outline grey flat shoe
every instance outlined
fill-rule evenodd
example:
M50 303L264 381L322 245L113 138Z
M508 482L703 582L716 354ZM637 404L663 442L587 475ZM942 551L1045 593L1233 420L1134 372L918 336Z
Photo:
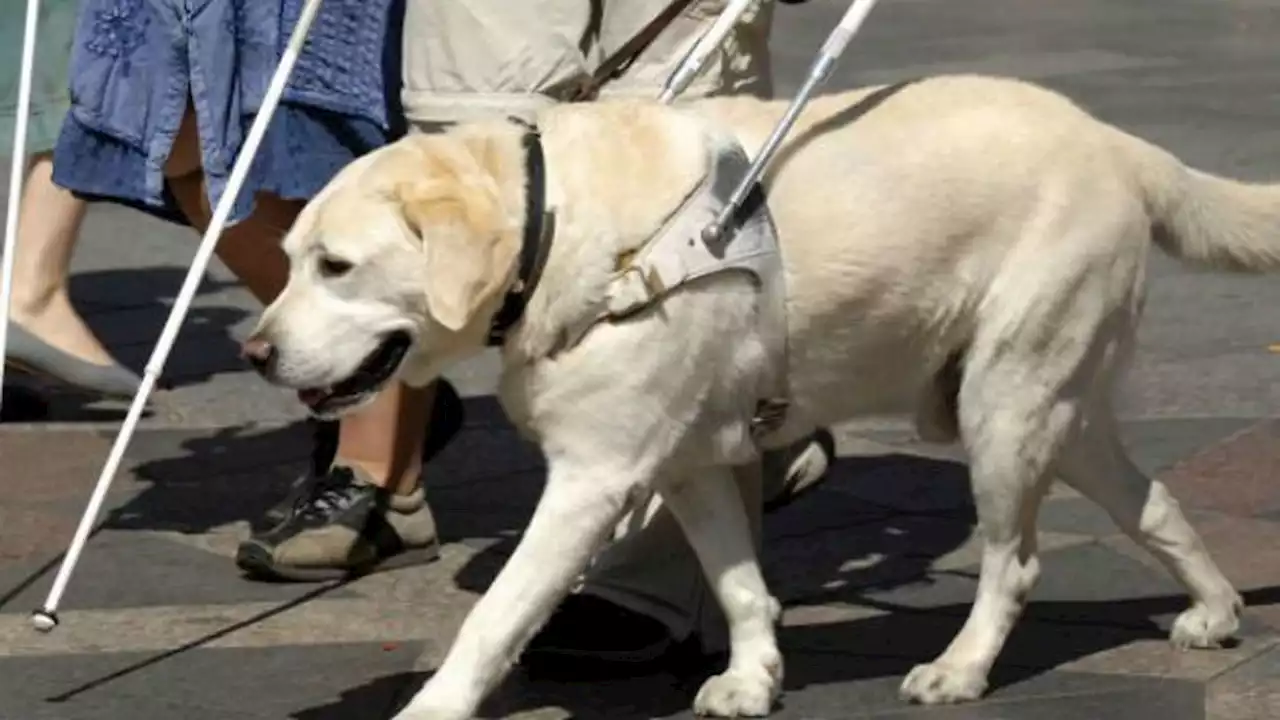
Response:
M11 321L8 325L8 337L5 361L8 365L24 372L108 397L128 398L135 394L141 383L141 378L129 370L119 365L96 365L59 350Z

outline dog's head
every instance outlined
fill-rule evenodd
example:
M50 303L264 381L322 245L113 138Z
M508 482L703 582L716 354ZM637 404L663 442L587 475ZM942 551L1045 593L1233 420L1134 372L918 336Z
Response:
M276 385L292 388L315 415L329 418L362 405L397 377L417 386L432 381L448 365L484 347L488 326L513 278L519 252L523 183L518 132L475 131L407 138L357 161L343 171L304 209L283 243L291 265L287 286L264 313L252 335L243 345L243 354L264 377Z

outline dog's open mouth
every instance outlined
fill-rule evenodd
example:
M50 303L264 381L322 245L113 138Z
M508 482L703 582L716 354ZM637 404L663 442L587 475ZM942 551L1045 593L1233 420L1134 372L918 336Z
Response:
M403 361L412 344L412 339L407 332L393 332L385 337L379 345L361 364L352 375L338 383L327 387L301 389L297 393L299 400L309 408L312 413L319 415L328 414L356 404L380 389L395 373Z

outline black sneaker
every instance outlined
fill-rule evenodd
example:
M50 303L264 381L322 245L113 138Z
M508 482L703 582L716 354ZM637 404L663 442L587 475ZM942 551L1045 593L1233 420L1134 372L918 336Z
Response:
M583 593L567 596L543 628L532 639L521 656L520 666L533 677L586 677L615 676L648 672L678 650L684 650L684 644L675 640L666 625L655 619L595 596Z
M298 581L319 581L344 578L372 571L433 561L440 554L434 519L420 487L410 495L397 495L374 485L358 470L337 465L315 481L306 485L306 491L283 522L265 531L257 533L238 547L236 565L254 578Z
M251 531L256 534L264 532L278 525L286 520L307 492L309 486L327 474L335 459L338 445L338 423L334 421L313 421L313 445L310 470L293 481L284 497L256 520L251 522ZM460 431L464 416L464 404L453 385L443 379L439 381L423 451L423 463L427 462L440 452Z

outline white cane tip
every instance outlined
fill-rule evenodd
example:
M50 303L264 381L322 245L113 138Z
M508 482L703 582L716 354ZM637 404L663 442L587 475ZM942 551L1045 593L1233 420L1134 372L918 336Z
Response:
M38 631L43 633L47 633L53 630L58 624L58 620L55 613L42 610L36 610L31 617L31 621L34 628Z

